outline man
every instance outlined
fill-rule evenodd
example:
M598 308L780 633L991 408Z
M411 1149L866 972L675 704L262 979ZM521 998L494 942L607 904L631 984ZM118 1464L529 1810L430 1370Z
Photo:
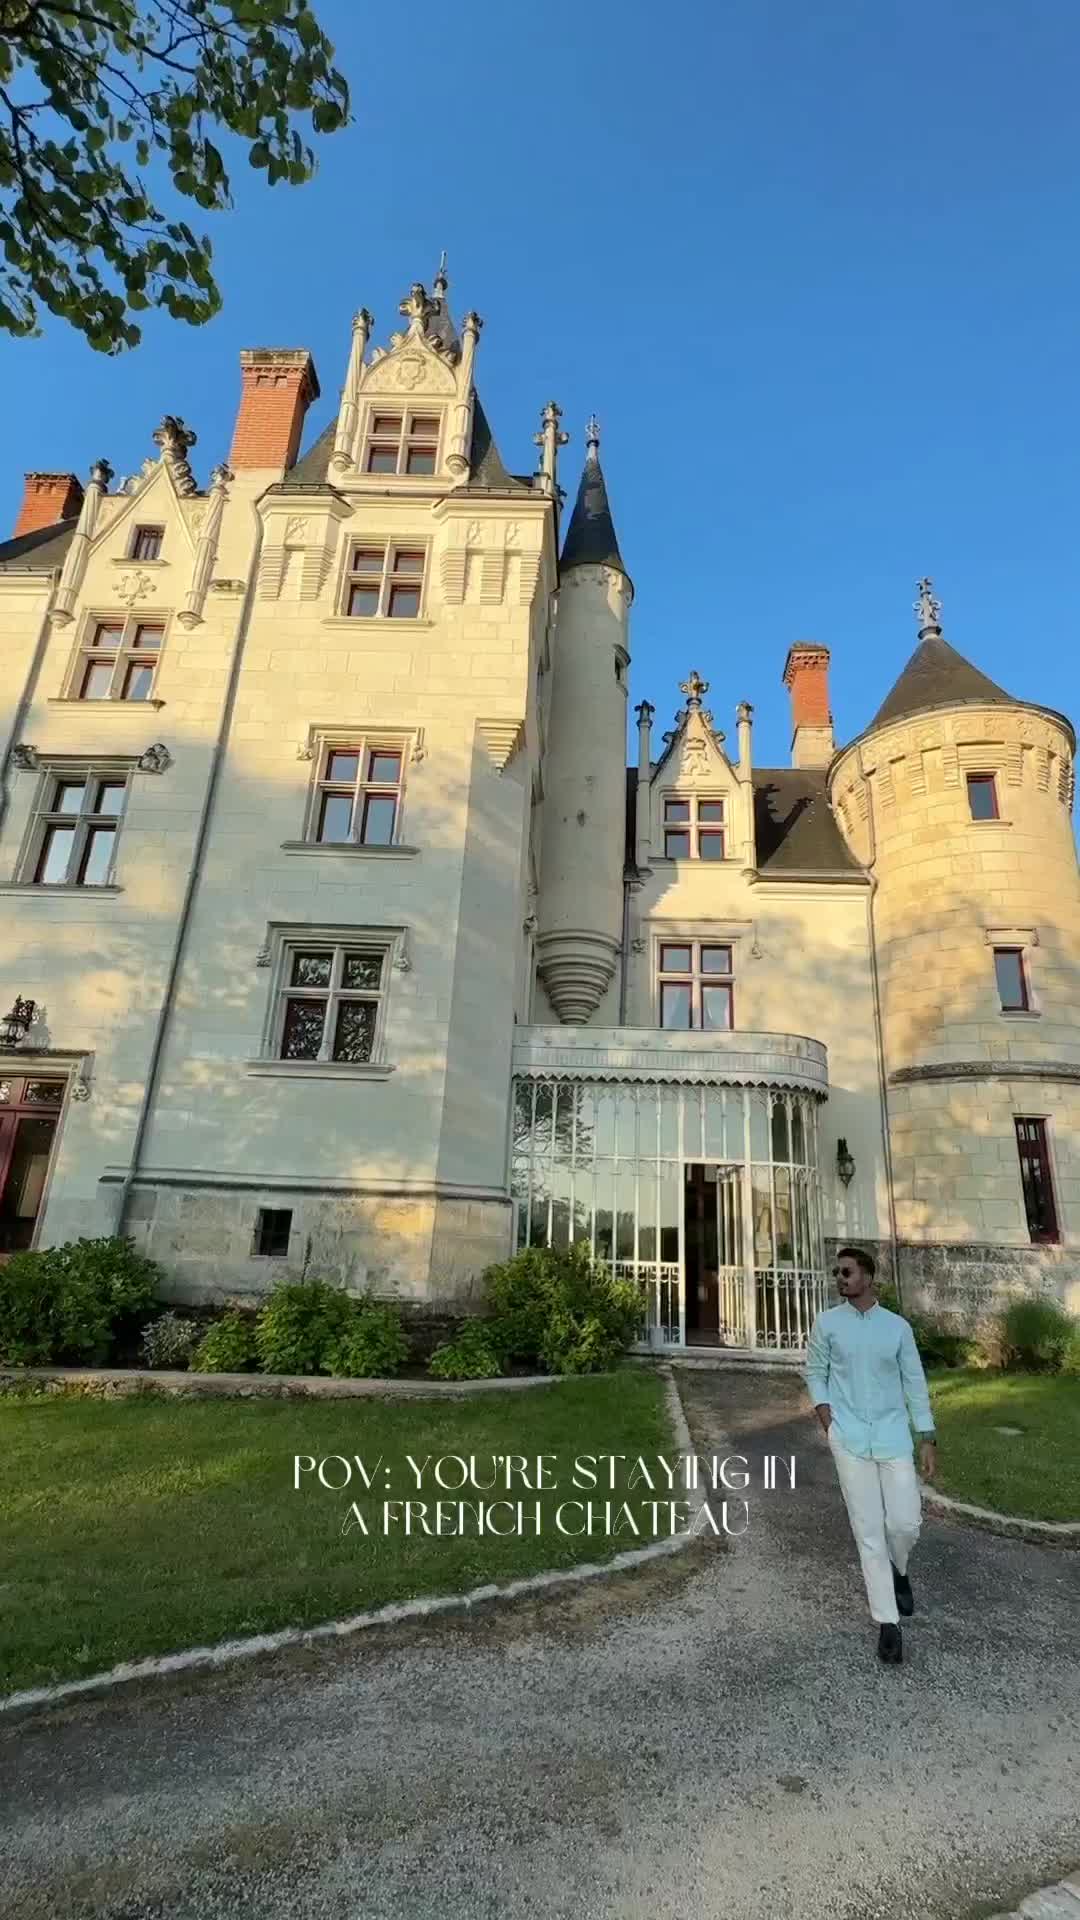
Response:
M874 1291L875 1262L869 1252L846 1246L837 1253L832 1272L842 1302L818 1315L810 1334L805 1378L817 1416L827 1436L860 1557L872 1619L879 1624L878 1654L889 1665L903 1660L899 1617L914 1613L914 1597L906 1568L920 1530L921 1510L908 1415L920 1439L920 1471L930 1481L936 1470L935 1430L924 1371L909 1322L879 1304Z

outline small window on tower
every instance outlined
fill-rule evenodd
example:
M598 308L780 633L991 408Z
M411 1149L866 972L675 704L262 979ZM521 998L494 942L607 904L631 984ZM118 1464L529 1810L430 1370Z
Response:
M292 1209L258 1209L252 1249L252 1255L266 1257L285 1257L288 1253L292 1222Z
M157 526L137 526L134 532L129 557L138 561L157 561L161 555L164 528Z
M969 773L966 780L970 814L971 818L978 821L995 820L999 817L996 790L996 777L991 773Z
M1023 953L1019 948L994 948L995 977L1002 1011L1017 1012L1031 1010Z

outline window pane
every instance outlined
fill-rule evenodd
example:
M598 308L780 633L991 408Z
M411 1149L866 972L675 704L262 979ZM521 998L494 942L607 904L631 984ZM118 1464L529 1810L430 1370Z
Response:
M371 428L373 436L377 438L394 438L400 436L402 421L401 416L392 415L375 415Z
M333 1059L353 1063L370 1061L372 1053L376 1016L376 1003L369 1001L343 1001L339 1007L333 1047Z
M123 811L126 797L126 783L122 781L102 781L98 783L92 811L99 814L118 814Z
M691 1024L691 989L689 984L682 985L666 982L661 985L661 1025L665 1028L689 1028Z
M122 686L121 698L130 701L141 701L149 698L153 679L153 665L134 662L127 667Z
M377 586L360 585L351 587L348 604L348 614L355 616L374 616L378 614L379 591Z
M108 623L100 623L95 629L90 645L94 647L116 647L121 644L123 630L122 626Z
M112 826L93 827L88 833L82 859L79 877L81 884L89 886L104 885L108 880L116 829Z
M690 856L690 837L689 832L665 832L665 857L672 858L685 858Z
M771 1121L771 1134L772 1158L774 1162L786 1163L789 1159L788 1125L786 1104L781 1098L773 1102Z
M143 527L136 530L132 553L132 557L138 560L154 560L159 557L163 530L159 528Z
M108 698L114 664L110 661L92 661L87 665L81 685L79 697L86 700Z
M420 593L418 588L409 586L393 586L390 592L387 611L390 618L414 618L419 615Z
M400 776L401 759L399 754L374 751L369 756L368 780L376 784L397 784Z
M317 839L321 842L341 843L349 840L353 807L352 794L326 793L322 798L317 827Z
M664 816L666 822L690 821L690 805L688 800L672 799L666 799L664 805Z
M701 970L703 974L730 974L732 970L732 950L730 946L703 946L701 950Z
M1017 1118L1015 1123L1026 1217L1031 1241L1044 1243L1057 1241L1060 1236L1053 1193L1045 1120Z
M439 425L438 417L429 416L413 415L410 422L410 437L428 437L437 438Z
M344 955L342 985L345 989L379 989L382 980L383 956L382 952L352 952Z
M435 449L431 447L411 447L408 452L406 462L406 472L410 474L430 475L435 473Z
M57 781L51 811L64 813L77 814L81 809L86 791L85 781Z
M732 1025L732 995L731 988L727 986L703 986L701 990L702 1008L702 1027L711 1030L729 1030Z
M133 644L136 649L156 649L160 648L164 630L157 626L141 625L136 628Z
M290 984L297 987L316 988L327 988L330 983L333 955L329 952L316 952L294 954Z
M698 818L700 823L722 823L724 819L724 800L701 800L698 804Z
M74 828L51 827L47 829L34 878L40 883L59 884L65 882L74 839Z
M388 845L392 843L397 801L391 796L369 794L365 799L361 837L363 844Z
M705 860L723 861L725 854L724 833L719 831L701 831L699 835L698 857Z
M359 769L359 752L351 749L334 749L328 752L326 761L325 778L329 781L353 784L356 780Z
M367 467L368 473L396 473L398 450L396 445L393 446L373 446L369 449Z
M394 551L392 571L396 574L422 574L424 565L424 554L422 550L404 550L398 549Z
M370 549L356 548L353 553L352 572L362 574L381 574L384 557L384 549Z
M995 974L1002 1010L1024 1010L1028 1005L1021 953L1017 950L994 949Z
M663 944L660 950L660 971L664 973L689 973L691 969L691 950L689 946Z
M325 1014L325 1002L320 1000L291 1000L287 1001L282 1039L281 1058L288 1060L314 1059L318 1057L322 1037Z
M994 777L990 775L968 775L967 786L971 816L975 820L992 819L997 817L996 790Z

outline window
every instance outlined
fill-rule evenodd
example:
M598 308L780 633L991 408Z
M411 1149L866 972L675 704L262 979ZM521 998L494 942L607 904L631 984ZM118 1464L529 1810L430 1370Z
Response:
M425 557L423 549L368 545L355 547L351 552L346 590L346 610L349 615L361 617L416 618L420 613Z
M401 799L403 755L402 745L361 741L327 744L322 751L309 839L323 843L353 843L388 846L394 843Z
M292 1221L292 1209L258 1209L252 1248L252 1256L283 1257L288 1255Z
M970 815L973 820L995 820L999 817L996 790L996 777L990 773L969 773L966 778Z
M994 961L996 981L1002 1011L1030 1011L1030 1002L1022 948L994 948Z
M402 412L375 413L370 419L363 469L368 474L431 476L436 472L440 420L437 414Z
M112 699L135 702L150 700L165 630L161 625L118 618L96 622L78 653L67 697L90 701Z
M313 940L310 944L289 943L283 951L283 983L279 989L273 1052L279 1060L366 1064L376 1059L388 964L388 947L370 942L324 944Z
M723 860L725 856L725 801L721 798L705 798L692 795L685 797L665 797L663 802L664 812L664 853L667 858L696 858L704 860Z
M1018 1118L1015 1122L1022 1186L1029 1233L1032 1243L1056 1243L1060 1238L1053 1188L1046 1122L1043 1118Z
M730 1030L733 1026L733 950L730 946L692 940L683 942L661 944L659 952L659 1010L661 1027L671 1029Z
M128 778L125 771L97 772L90 770L52 770L46 776L33 826L24 878L38 885L103 886L111 883L116 845L126 801Z
M159 526L137 526L134 531L129 557L137 561L154 561L160 559L164 529Z

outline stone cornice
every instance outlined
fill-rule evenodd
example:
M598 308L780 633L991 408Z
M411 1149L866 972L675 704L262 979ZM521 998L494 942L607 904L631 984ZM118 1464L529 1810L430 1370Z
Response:
M946 1080L1021 1079L1080 1082L1080 1063L1056 1061L993 1061L938 1062L897 1069L888 1076L890 1086Z

